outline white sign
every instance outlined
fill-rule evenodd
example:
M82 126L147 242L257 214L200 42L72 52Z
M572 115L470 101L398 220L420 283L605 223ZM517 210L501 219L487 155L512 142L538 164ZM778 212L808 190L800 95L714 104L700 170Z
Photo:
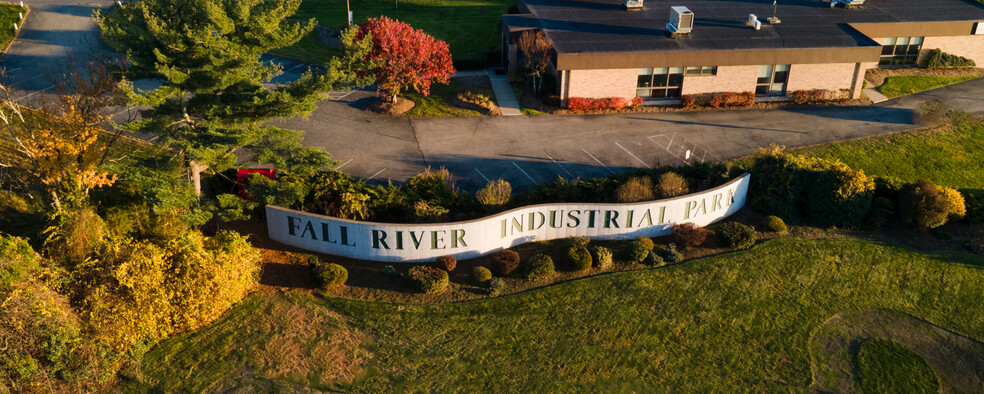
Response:
M596 240L630 239L640 236L656 237L670 234L673 224L690 223L705 226L732 215L744 206L749 184L749 173L726 184L703 192L669 199L636 203L614 204L570 203L536 205L518 208L491 216L470 221L434 224L396 224L352 221L297 211L270 205L265 208L269 237L276 241L310 251L359 259L384 262L427 262L445 254L460 259L472 258L528 242L558 239L573 236L586 236Z

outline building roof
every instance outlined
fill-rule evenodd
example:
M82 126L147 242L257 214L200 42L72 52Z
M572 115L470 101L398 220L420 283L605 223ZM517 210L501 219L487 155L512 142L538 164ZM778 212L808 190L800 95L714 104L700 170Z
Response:
M765 19L773 15L773 2L768 0L646 0L642 10L626 10L619 0L525 0L526 7L552 41L558 54L584 54L593 53L697 51L868 47L881 45L858 30L858 24L885 24L966 21L984 21L984 6L964 0L867 0L861 8L847 9L842 7L830 8L828 3L817 0L779 0L776 14L781 20L781 24L771 25ZM670 38L665 26L670 17L670 6L686 5L695 15L694 29L688 38ZM756 14L763 25L758 32L745 24L749 14ZM924 30L936 25L922 23Z

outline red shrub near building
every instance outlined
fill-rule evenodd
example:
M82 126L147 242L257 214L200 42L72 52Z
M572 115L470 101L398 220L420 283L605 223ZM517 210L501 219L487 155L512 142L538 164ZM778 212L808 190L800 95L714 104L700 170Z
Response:
M755 97L754 93L750 92L734 93L736 92L726 92L722 93L716 93L711 96L707 104L714 108L727 107L747 107L753 105L755 102Z
M629 107L635 107L642 104L643 99L640 97L636 97L631 100L627 100L623 97L613 97L597 99L578 97L569 97L567 105L568 109L577 111L584 110L620 110Z

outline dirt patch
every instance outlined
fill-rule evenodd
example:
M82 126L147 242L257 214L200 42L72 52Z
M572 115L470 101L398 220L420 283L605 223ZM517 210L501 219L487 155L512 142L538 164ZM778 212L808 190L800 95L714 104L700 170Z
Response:
M922 320L899 312L887 310L871 310L833 316L815 332L808 345L812 357L813 388L826 392L857 392L853 358L861 342L868 339L880 338L895 341L923 357L939 376L942 392L984 392L984 344L967 337L949 331Z
M882 85L887 77L898 76L924 76L947 77L980 77L984 76L984 68L968 68L946 69L905 68L874 68L866 71L865 78L868 82L867 89L876 88Z
M475 95L470 92L463 93L453 94L447 97L447 101L452 105L456 107L478 112L486 116L501 116L501 111L498 106L487 97Z
M401 98L397 98L396 103L382 98L376 98L368 103L365 107L367 111L394 116L399 116L412 109L416 105L412 100Z

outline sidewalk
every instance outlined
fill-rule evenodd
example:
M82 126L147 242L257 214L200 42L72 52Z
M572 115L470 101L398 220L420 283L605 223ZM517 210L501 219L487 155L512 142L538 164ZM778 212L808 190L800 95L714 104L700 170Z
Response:
M512 87L509 83L506 75L497 75L493 70L485 70L492 85L496 98L497 103L503 116L517 116L522 114L519 104L514 95Z

